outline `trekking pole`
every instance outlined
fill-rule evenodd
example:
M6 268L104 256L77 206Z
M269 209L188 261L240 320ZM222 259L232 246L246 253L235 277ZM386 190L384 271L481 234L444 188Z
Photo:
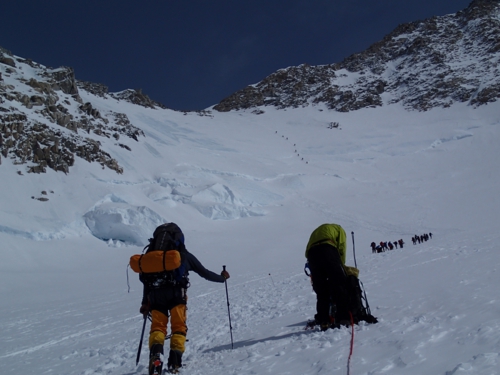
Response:
M274 288L275 286L275 284L272 276L270 272L269 275L272 281Z
M355 267L357 268L356 258L355 251L354 233L352 230L351 234L352 234L353 250L354 259Z
M141 336L139 345L136 360L136 366L138 365L140 357L143 340L147 319L147 314L144 314L144 319Z
M231 319L230 312L230 306L229 302L228 293L227 280L225 278L225 284L227 303L228 311L229 323L231 339L231 344L233 350L234 348L232 331ZM223 265L223 271L226 271L226 267L227 266Z

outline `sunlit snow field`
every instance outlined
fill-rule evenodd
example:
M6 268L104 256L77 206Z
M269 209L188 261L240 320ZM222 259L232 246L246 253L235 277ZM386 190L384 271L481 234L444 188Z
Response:
M408 112L396 105L341 114L319 107L279 110L263 107L265 113L239 112L200 114L148 109L80 92L84 101L90 100L98 110L124 112L147 136L123 141L132 151L112 146L113 140L102 140L103 147L125 169L122 175L79 159L68 175L50 170L45 174L26 174L24 167L3 159L0 168L2 192L0 199L0 374L147 374L147 339L138 368L134 365L143 321L139 311L142 289L136 273L128 272L130 292L127 285L127 266L130 256L140 252L158 223L174 221L184 230L187 248L209 269L219 272L225 264L232 277L227 280L235 349L231 347L225 285L211 283L192 273L188 305L188 340L183 374L346 374L352 332L346 328L324 332L304 331L304 323L315 314L315 295L303 271L305 246L311 231L324 222L341 224L348 234L348 265L354 265L352 231L355 237L356 262L374 315L380 319L377 325L356 325L350 371L358 375L394 374L485 375L500 374L500 232L500 103L495 103L476 109L463 105L426 112ZM372 255L369 243L404 239L405 248ZM412 235L433 232L432 240L413 246ZM328 129L329 122L340 122L340 128ZM46 190L48 202L36 200Z

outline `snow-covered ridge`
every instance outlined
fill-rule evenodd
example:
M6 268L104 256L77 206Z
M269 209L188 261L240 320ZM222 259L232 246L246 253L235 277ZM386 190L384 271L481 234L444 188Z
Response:
M128 375L148 373L147 328L139 366L135 363L143 319L138 310L143 294L137 274L129 273L129 291L125 270L130 256L141 252L159 222L174 221L184 230L187 248L208 268L219 273L225 264L231 275L228 286L234 344L231 348L225 285L210 283L191 272L189 292L188 335L184 375L238 374L317 375L346 373L352 332L345 328L321 332L304 330L305 321L315 314L315 296L303 271L305 246L312 230L321 223L334 222L355 233L357 265L378 325L356 325L350 369L353 374L393 375L452 374L497 375L500 364L499 320L500 302L494 291L500 283L498 217L500 101L475 108L464 103L425 111L407 111L399 103L343 113L322 106L281 110L268 108L258 117L247 111L201 113L207 116L142 106L111 97L101 86L88 91L77 84L78 94L88 111L114 122L127 120L143 133L115 138L78 129L77 135L95 140L124 169L121 174L76 156L68 175L46 167L46 173L25 173L26 164L13 164L11 151L0 166L0 332L0 374L18 374L21 365L24 374ZM372 255L370 241L404 239L405 248ZM31 109L6 99L0 107L18 106L26 118L44 121L35 104ZM80 104L69 93L53 89L74 116ZM343 69L336 72L344 84L351 84L363 75ZM412 246L411 235L433 232L431 241ZM354 241L348 243L347 265L354 265ZM43 124L64 134L70 129L49 121ZM97 117L91 123L103 125L102 132L111 133Z
M302 65L279 70L258 83L247 87L229 96L213 108L219 111L226 111L264 106L274 106L278 108L299 107L324 103L331 109L342 112L397 103L402 103L406 108L424 111L436 107L447 107L457 102L465 102L475 107L495 101L500 97L500 75L498 70L500 55L500 8L498 0L475 0L464 10L456 13L401 25L392 32L363 52L354 54L340 63L320 66Z
M130 123L126 114L109 111L98 110L91 101L83 101L79 93L88 91L99 95L98 86L104 97L117 99L152 108L161 107L158 103L152 101L144 94L130 90L115 94L108 94L106 87L76 81L73 69L66 67L52 69L15 55L0 47L0 158L10 158L14 163L26 165L26 172L38 173L45 172L48 168L67 173L74 164L76 156L90 162L96 162L119 173L123 173L123 169L102 146L104 139L111 139L115 141L111 147L119 147L129 150L126 139L136 140L144 135L142 131Z

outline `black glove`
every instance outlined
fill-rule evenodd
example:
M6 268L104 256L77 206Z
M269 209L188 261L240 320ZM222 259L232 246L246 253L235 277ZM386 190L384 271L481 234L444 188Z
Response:
M144 315L148 315L149 311L149 304L145 304L141 305L140 309L140 313Z
M229 273L225 270L224 269L221 273L221 277L222 275L225 279L229 279L230 277Z

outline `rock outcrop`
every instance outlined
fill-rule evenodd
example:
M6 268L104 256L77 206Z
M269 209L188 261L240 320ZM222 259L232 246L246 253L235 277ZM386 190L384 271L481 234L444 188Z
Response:
M466 9L458 13L400 25L392 32L363 52L355 54L336 64L317 66L302 65L279 70L258 83L238 91L221 101L214 109L222 112L237 109L246 109L262 106L284 108L313 105L321 103L334 110L343 112L401 102L406 108L424 111L436 107L447 107L456 102L466 102L473 106L479 106L500 99L500 76L499 71L500 49L500 0L474 0Z
M66 67L51 69L29 60L12 55L10 51L0 48L0 158L10 158L15 164L26 165L27 173L44 173L48 168L68 174L77 157L92 163L96 163L122 174L124 169L102 147L101 139L111 139L118 140L122 136L138 141L144 134L140 129L131 124L126 114L109 111L102 113L90 102L83 102L79 90L83 90L95 95L104 97L109 95L104 85L76 81L73 69ZM121 144L115 146L131 150L129 146Z
M111 93L110 96L116 99L120 100L124 100L134 104L143 106L149 108L154 108L158 107L163 109L167 109L164 105L149 98L146 94L142 93L142 90L135 90L130 89L115 93Z

